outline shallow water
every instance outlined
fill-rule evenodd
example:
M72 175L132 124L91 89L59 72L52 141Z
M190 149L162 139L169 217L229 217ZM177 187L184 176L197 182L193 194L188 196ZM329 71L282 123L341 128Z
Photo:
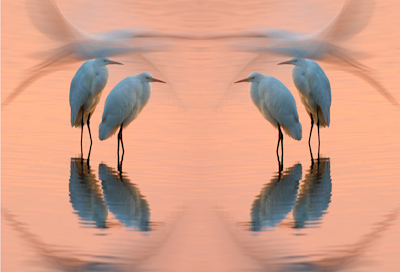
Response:
M227 50L225 46L234 41L175 41L175 50L145 54L160 70L162 74L134 56L113 57L126 65L109 67L110 77L101 101L91 120L94 141L89 163L80 159L80 130L70 127L68 95L70 81L81 63L77 63L39 79L1 112L2 271L130 271L135 270L198 271L396 271L400 265L399 179L400 171L400 111L390 104L368 84L355 76L322 63L332 87L331 125L321 130L321 160L311 161L306 138L311 124L291 79L291 67L275 65L287 57L267 56L242 70L254 54ZM244 30L256 26L283 28L306 32L316 30L330 21L341 8L343 1L328 2L324 1L164 1L60 1L56 2L67 17L78 26L90 32L126 27L144 26L165 31L207 33ZM377 2L371 21L363 31L342 45L367 54L361 62L375 69L376 76L399 101L400 23L398 1L386 0ZM303 128L303 141L297 142L285 136L284 170L279 176L275 151L278 133L259 113L250 100L247 83L230 86L230 82L246 77L251 71L259 71L278 78L293 92ZM58 45L35 29L28 17L24 1L2 1L2 101L24 76L24 71L39 61L31 56ZM122 78L148 70L155 76L168 81L168 85L154 83L150 101L138 118L124 132L125 155L122 174L117 172L116 136L101 143L97 133L105 97ZM217 107L228 86L230 94L221 107ZM171 85L185 108L172 98ZM89 140L85 129L84 152L88 152ZM313 138L313 150L317 150L316 133Z

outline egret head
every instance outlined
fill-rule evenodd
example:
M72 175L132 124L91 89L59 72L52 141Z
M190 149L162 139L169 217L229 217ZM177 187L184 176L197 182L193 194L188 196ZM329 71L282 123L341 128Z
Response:
M301 66L307 61L303 58L299 57L294 57L290 60L279 63L278 64L278 65L287 64L291 64L297 66Z
M265 75L263 75L257 72L252 72L247 78L237 81L234 83L247 82L260 82L264 77L265 79Z
M167 83L164 81L160 80L153 77L152 76L149 72L144 72L136 76L142 83L147 82L154 82Z
M111 60L107 57L100 57L96 59L95 58L95 63L99 65L100 66L104 66L110 64L114 64L123 65L122 63L115 61Z

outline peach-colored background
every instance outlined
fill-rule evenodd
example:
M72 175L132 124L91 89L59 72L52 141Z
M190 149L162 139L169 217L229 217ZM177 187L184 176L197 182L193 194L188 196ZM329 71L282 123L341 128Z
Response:
M400 111L391 105L369 85L357 77L321 63L330 80L332 88L331 127L321 130L321 156L330 160L331 202L321 219L312 228L292 229L293 217L290 211L276 228L254 234L247 231L245 222L249 222L252 204L265 185L273 179L277 170L275 151L278 133L259 113L252 103L245 83L229 87L230 95L222 108L216 108L231 81L243 78L253 71L259 71L280 79L294 94L303 128L303 140L299 142L285 137L284 169L301 164L302 171L301 188L311 164L307 141L310 122L291 79L291 67L275 65L288 58L268 56L240 72L254 54L226 50L231 41L173 41L176 50L145 55L159 67L163 74L150 70L154 76L168 81L168 85L154 84L150 101L139 117L124 132L125 154L123 169L126 177L140 192L148 202L153 222L160 222L153 232L141 233L121 224L112 212L108 212L109 229L98 229L84 224L72 207L69 188L71 158L78 157L80 152L80 131L70 127L68 95L70 81L81 63L73 64L65 70L52 73L35 82L11 104L1 112L1 159L2 223L2 271L63 271L74 265L82 268L85 262L99 261L122 271L137 269L159 269L167 271L233 271L242 269L275 270L282 257L299 256L298 262L318 260L317 254L357 243L366 236L373 240L357 252L351 271L395 271L399 266L399 218L375 236L368 234L399 206L400 144ZM164 31L206 33L243 30L253 27L276 27L308 32L318 29L330 21L341 8L343 1L180 1L176 0L162 1L70 1L58 0L57 4L67 17L79 27L92 33L109 29L143 26ZM367 53L369 57L361 61L376 70L376 75L396 99L400 101L400 46L400 3L396 0L377 1L372 19L362 32L343 46ZM2 100L24 76L24 71L38 62L32 55L54 48L57 44L36 30L28 18L24 1L20 0L2 1ZM116 169L116 136L104 142L98 141L98 128L105 99L112 87L125 77L150 69L148 65L132 56L113 57L125 66L109 66L110 76L101 101L91 120L94 139L90 164L95 179L93 184L101 188L98 170L100 162ZM172 99L171 85L186 108L180 109ZM89 148L86 130L84 148ZM121 259L108 259L99 256L117 257ZM316 136L312 144L316 150Z

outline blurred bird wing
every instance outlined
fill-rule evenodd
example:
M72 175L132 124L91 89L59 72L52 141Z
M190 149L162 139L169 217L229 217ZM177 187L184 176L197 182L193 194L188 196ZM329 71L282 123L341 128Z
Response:
M71 109L71 125L74 125L78 116L81 107L86 103L91 91L92 87L93 80L95 79L95 74L90 61L84 63L78 70L73 78L71 82L70 93L70 97L69 97ZM78 125L80 124L75 124Z
M78 28L69 21L62 13L57 6L54 1L50 0L29 0L26 2L29 16L32 22L37 29L48 37L54 40L63 41L68 41L80 39L84 38L87 35L84 31Z
M364 29L372 16L374 5L375 0L348 0L345 4L342 9L336 17L327 25L321 30L316 32L315 36L320 38L326 41L335 42L340 41L347 40L353 37Z

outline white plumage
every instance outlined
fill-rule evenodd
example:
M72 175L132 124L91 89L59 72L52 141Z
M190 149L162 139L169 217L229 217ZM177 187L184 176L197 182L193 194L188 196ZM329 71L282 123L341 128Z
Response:
M108 69L105 65L112 64L123 64L118 62L113 61L106 57L101 57L96 59L87 61L80 67L73 78L71 83L69 99L71 110L71 127L81 127L82 131L85 123L87 124L91 141L92 142L89 123L90 122L90 118L100 100L102 92L108 80ZM82 142L82 132L81 134L81 144Z
M122 138L122 128L128 126L139 114L150 98L151 89L150 82L158 82L165 83L165 82L154 78L147 71L136 76L131 76L124 79L113 88L109 94L106 100L101 124L99 126L99 139L104 140L115 134L118 128L120 128L119 136L118 140L121 140L122 147L123 149ZM119 141L118 143L118 149L119 147Z
M113 64L121 64L121 63L113 61L106 57L102 57L92 60L86 61L78 70L73 78L71 83L69 100L71 109L71 126L76 127L82 126L82 117L83 119L83 123L86 123L87 119L94 111L100 100L102 92L108 80L109 73L108 68L104 65Z
M251 97L254 103L264 117L275 127L279 130L278 148L279 146L279 141L283 139L283 135L281 132L281 127L287 135L297 140L301 140L302 136L302 127L299 121L299 118L295 101L290 91L280 81L273 77L263 75L257 72L252 72L247 79L240 80L234 83L245 82L251 82L250 91ZM283 150L283 141L282 143L282 152Z
M311 119L311 127L309 139L310 144L311 135L314 122L316 122L318 127L318 139L319 137L319 126L325 127L329 127L330 121L331 93L330 83L328 78L320 66L315 61L306 59L299 57L295 57L290 60L278 64L291 64L295 65L292 71L292 75L294 83L299 92L301 100L305 108Z

